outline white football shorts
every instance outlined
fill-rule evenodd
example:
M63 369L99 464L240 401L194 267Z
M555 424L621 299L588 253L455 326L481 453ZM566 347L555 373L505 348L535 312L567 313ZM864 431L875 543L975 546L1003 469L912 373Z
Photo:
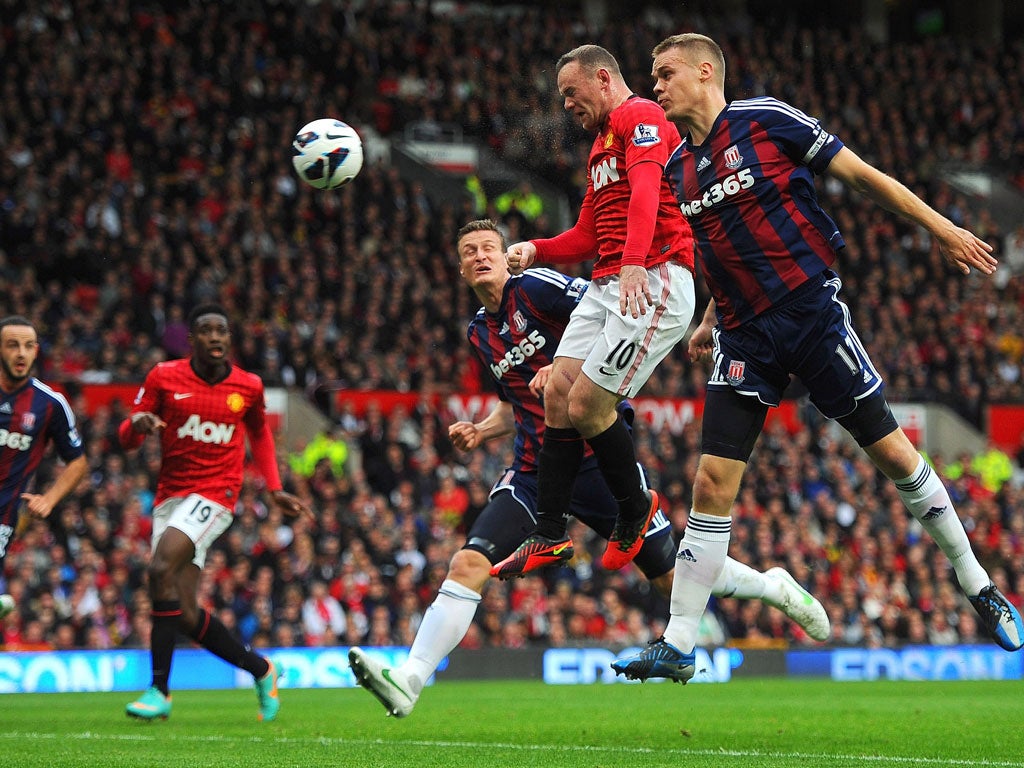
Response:
M152 551L155 550L165 530L170 526L186 534L195 546L195 555L192 562L203 569L209 547L233 522L233 511L198 494L193 493L185 497L171 497L153 509Z
M687 334L695 308L695 291L692 272L684 266L675 262L666 262L648 269L649 289L654 301L654 307L648 306L646 313L634 319L630 313L623 317L619 307L619 277L615 275L593 280L571 316L555 355L584 361L582 369L586 376L605 390L627 397L635 396L647 381L655 368Z

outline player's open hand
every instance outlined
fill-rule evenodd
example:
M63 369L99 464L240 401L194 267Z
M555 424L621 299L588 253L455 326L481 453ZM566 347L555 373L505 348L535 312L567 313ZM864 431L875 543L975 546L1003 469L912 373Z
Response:
M290 517L297 517L302 516L307 518L312 521L316 521L312 511L306 504L293 494L280 490L271 492L270 495L274 502L282 511L286 515Z
M527 269L536 261L537 251L536 246L528 240L511 245L506 252L505 257L508 270L511 274L516 275L520 274Z
M622 265L620 272L620 312L625 317L629 312L634 319L646 314L647 306L654 307L654 302L650 292L648 275L645 267L638 265Z
M938 237L940 251L949 263L955 265L964 274L969 274L972 267L987 275L994 274L999 261L992 255L993 247L969 231L959 227L953 227L950 231Z
M464 421L458 421L449 426L449 438L454 446L461 451L471 451L480 446L483 441L481 431L472 422Z

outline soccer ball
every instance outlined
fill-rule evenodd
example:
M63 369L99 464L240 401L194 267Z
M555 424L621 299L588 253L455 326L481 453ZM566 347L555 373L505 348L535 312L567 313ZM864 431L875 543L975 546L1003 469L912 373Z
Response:
M335 189L351 181L360 172L363 162L363 152L361 139L354 129L344 122L331 118L322 118L313 121L302 127L293 139L293 164L299 177L308 184L319 189Z

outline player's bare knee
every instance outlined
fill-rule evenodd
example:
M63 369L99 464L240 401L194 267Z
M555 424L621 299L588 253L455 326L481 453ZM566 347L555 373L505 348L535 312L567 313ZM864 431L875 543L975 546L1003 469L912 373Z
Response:
M147 569L151 593L156 597L162 599L169 599L173 596L169 591L173 589L175 582L175 570L171 561L155 552Z
M447 577L477 591L481 588L489 576L490 562L483 554L478 551L469 549L462 549L455 553L450 563Z
M586 435L598 434L600 430L595 431L595 424L598 420L593 410L593 405L591 401L580 398L571 398L568 405L568 415L571 425L580 433Z
M568 414L572 427L585 437L590 437L600 434L610 427L619 416L616 407L618 400L616 396L592 385L575 388L570 396L568 406Z
M551 426L563 428L569 426L569 415L568 417L570 384L565 381L557 381L553 375L548 381L544 389L545 421Z
M719 462L708 460L713 457L704 456L698 465L693 488L693 508L701 513L727 515L738 492L740 475L736 476L731 467L721 466Z
M892 480L899 480L910 476L916 470L921 458L920 454L903 432L899 429L863 449L882 473Z

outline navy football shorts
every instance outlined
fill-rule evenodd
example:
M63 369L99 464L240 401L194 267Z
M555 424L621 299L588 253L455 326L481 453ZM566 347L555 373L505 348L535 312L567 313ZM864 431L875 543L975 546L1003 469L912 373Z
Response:
M508 470L492 488L489 502L471 526L465 547L483 553L493 565L511 554L536 528L537 474ZM611 535L618 512L618 505L598 469L594 466L581 471L576 480L570 510L571 514L606 539ZM634 561L639 569L650 579L663 575L673 568L676 549L669 522L660 509L652 520L641 549Z
M862 399L881 393L884 385L852 325L848 306L837 297L842 286L838 275L833 270L826 270L796 289L785 302L734 329L716 328L714 335L714 361L708 388L730 388L739 394L758 398L764 405L777 406L790 382L790 374L797 375L808 391L811 401L827 417L835 419L851 414Z

